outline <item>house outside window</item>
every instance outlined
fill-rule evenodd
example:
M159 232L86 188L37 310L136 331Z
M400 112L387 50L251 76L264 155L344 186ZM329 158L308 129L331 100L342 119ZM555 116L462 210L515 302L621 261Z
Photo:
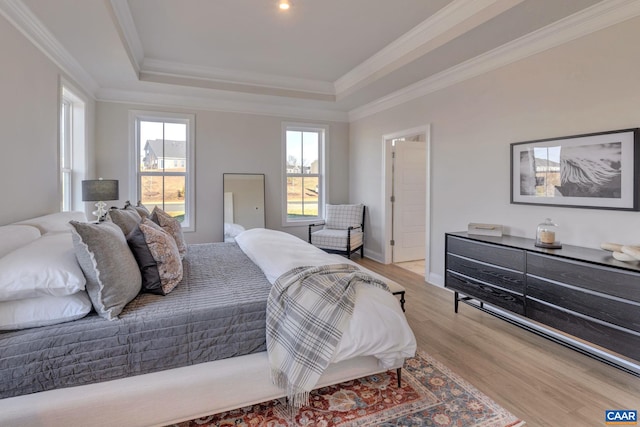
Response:
M326 199L325 174L326 166L325 157L328 135L328 126L324 126L292 123L283 123L283 226L304 225L323 218L324 203Z
M195 119L193 115L149 112L132 112L132 120L134 131L135 194L140 202L150 210L157 206L180 221L184 231L193 231L195 222L193 171L194 129Z

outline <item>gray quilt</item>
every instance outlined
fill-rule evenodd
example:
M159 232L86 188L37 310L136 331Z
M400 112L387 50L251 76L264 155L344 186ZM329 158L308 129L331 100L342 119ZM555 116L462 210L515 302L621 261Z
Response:
M265 325L266 302L271 286L260 269L233 242L191 245L184 261L184 279L168 296L141 294L128 304L118 320L110 321L100 318L93 313L80 320L52 326L0 333L0 398L8 397L120 378L253 353L266 350Z

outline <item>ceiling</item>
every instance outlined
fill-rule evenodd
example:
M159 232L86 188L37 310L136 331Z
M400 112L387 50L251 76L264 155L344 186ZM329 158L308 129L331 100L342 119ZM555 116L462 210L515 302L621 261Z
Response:
M395 97L437 89L486 71L489 63L493 68L640 14L639 0L293 0L291 9L284 13L277 8L277 0L0 0L0 12L29 37L96 99L123 102L139 102L242 111L344 119L355 113L380 106Z

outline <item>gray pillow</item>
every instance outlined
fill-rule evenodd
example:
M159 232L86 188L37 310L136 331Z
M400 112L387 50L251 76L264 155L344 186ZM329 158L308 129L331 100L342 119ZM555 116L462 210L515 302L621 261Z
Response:
M147 244L144 234L138 225L126 238L129 246L133 255L136 260L140 270L142 279L142 291L160 295L164 295L162 284L156 261Z
M120 227L122 231L125 236L127 235L141 222L142 218L138 213L134 207L130 206L123 209L113 208L107 213L107 221L111 221Z
M128 246L122 230L116 225L110 222L95 224L70 221L76 257L87 280L86 289L92 302L93 307L100 316L110 320L116 319L126 304L135 298L141 289L141 274L135 259Z
M141 201L138 201L136 205L137 206L133 206L143 219L144 218L149 218L151 215L150 211L143 205L142 205Z
M149 210L140 202L139 200L135 206L130 203L130 201L126 201L125 204L124 208L126 209L131 208L131 209L135 209L142 219L146 218L150 218L151 214Z

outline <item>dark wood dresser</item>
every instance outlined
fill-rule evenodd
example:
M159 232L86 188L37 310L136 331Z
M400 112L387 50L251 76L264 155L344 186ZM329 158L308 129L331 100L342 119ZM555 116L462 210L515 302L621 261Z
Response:
M446 233L445 287L455 291L454 308L458 312L459 302L464 302L525 327L529 319L632 359L632 364L640 365L640 262L627 263L615 260L610 253L602 250L563 245L562 249L545 249L536 247L533 239L509 236L495 237L469 235L465 232ZM534 331L598 358L598 350L590 351L588 346L576 348L572 339L562 339L564 334L546 334L543 328ZM505 317L500 314L501 310L518 315ZM603 361L616 365L615 359L605 357ZM633 368L632 373L639 375Z

